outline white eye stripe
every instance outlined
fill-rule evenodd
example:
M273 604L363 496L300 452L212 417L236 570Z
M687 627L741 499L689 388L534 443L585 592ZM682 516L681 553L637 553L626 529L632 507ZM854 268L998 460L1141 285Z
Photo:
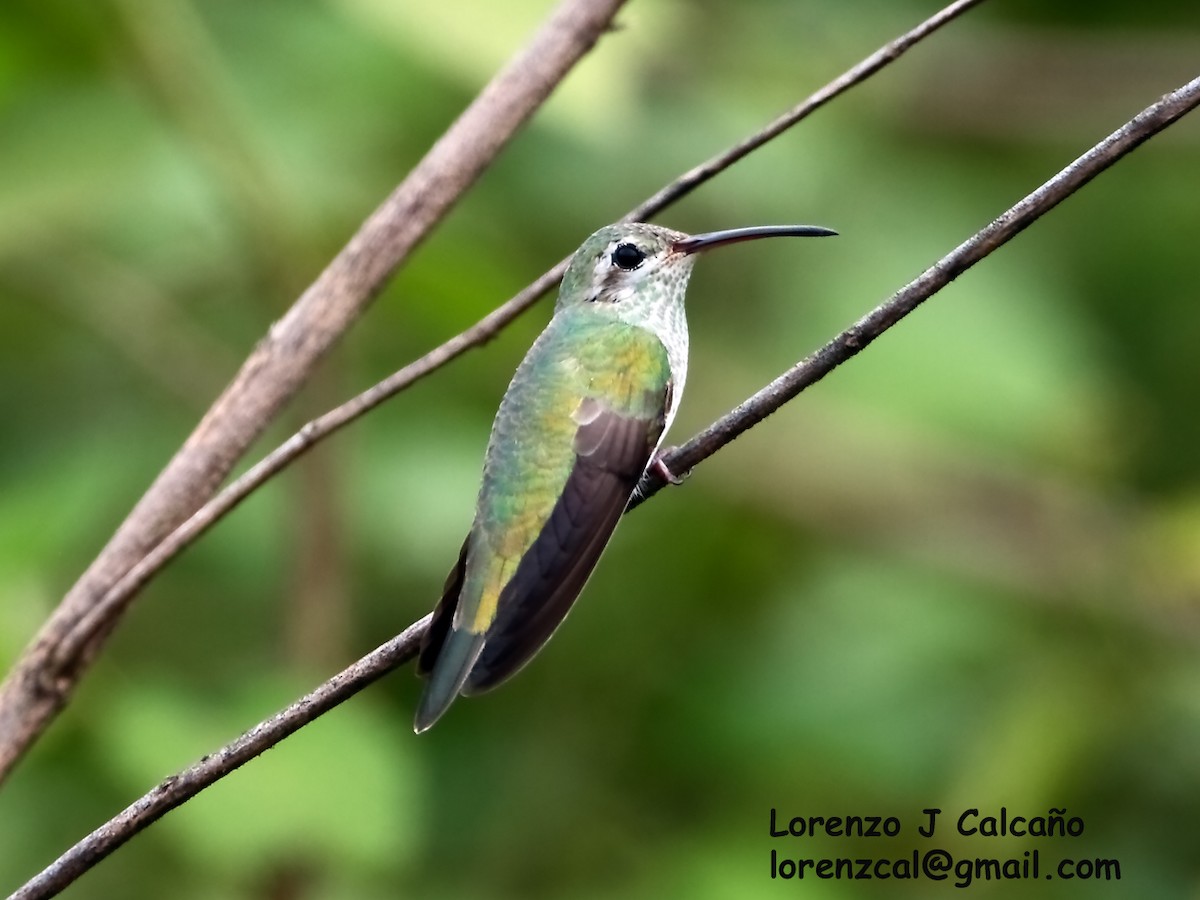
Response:
M595 302L618 303L630 297L638 284L658 268L663 259L663 255L640 242L636 234L621 235L607 243L594 259L590 291L584 297L585 302ZM640 256L636 265L627 268L619 264L613 257L622 246L628 246Z

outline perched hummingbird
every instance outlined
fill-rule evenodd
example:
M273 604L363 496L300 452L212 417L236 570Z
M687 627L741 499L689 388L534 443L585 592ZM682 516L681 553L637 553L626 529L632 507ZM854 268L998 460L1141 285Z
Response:
M519 366L497 412L486 453L475 518L421 646L417 672L428 679L414 721L418 734L432 726L459 694L474 695L494 687L525 665L560 625L595 566L644 471L653 466L670 481L676 481L658 457L659 446L676 413L685 382L689 344L683 297L697 252L730 243L773 236L829 236L837 233L817 226L762 226L688 235L654 225L629 223L606 226L588 238L574 255L564 277L553 317Z

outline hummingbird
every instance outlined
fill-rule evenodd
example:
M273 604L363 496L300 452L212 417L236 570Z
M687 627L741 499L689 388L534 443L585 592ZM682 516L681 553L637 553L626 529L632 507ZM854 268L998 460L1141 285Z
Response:
M757 226L690 235L651 224L619 223L599 229L572 255L552 317L517 369L496 413L486 453L474 520L422 642L416 670L427 680L413 724L419 734L434 725L457 696L479 694L496 686L522 668L551 637L582 590L645 471L652 468L673 484L679 481L664 465L659 449L678 408L686 379L689 340L683 299L697 253L737 242L777 236L832 236L836 231L809 225Z

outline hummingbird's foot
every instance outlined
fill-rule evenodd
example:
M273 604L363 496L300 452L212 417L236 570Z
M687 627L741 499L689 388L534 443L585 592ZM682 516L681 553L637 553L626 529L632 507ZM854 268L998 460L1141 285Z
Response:
M627 509L637 505L655 491L654 476L660 478L666 483L679 486L689 472L685 472L683 477L675 475L665 463L663 457L670 454L679 448L672 446L668 446L656 452L647 466L632 493L628 504Z
M679 449L674 446L669 446L661 449L656 452L650 464L649 468L657 474L666 482L673 485L679 485L683 483L684 478L675 475L669 468L664 461L663 457Z

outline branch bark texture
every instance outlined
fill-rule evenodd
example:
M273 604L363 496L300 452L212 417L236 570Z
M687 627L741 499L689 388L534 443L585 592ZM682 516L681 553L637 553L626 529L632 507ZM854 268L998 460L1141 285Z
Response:
M852 356L976 262L989 255L1132 150L1200 104L1200 77L1153 104L935 263L922 274L803 361L797 364L666 459L672 471L685 471L701 462ZM253 757L260 754L313 719L413 657L429 621L427 616L305 697L180 774L171 777L62 855L58 860L11 896L10 900L29 900L54 896L100 860L152 822ZM660 489L662 482L647 480L639 503Z
M117 622L116 615L88 630L86 640L69 640L81 623L122 576L214 494L236 462L297 391L327 351L367 307L396 268L439 221L607 28L625 0L563 0L528 45L491 81L385 202L367 219L347 245L259 343L234 378L84 574L62 600L0 688L0 781L66 704L75 685Z

